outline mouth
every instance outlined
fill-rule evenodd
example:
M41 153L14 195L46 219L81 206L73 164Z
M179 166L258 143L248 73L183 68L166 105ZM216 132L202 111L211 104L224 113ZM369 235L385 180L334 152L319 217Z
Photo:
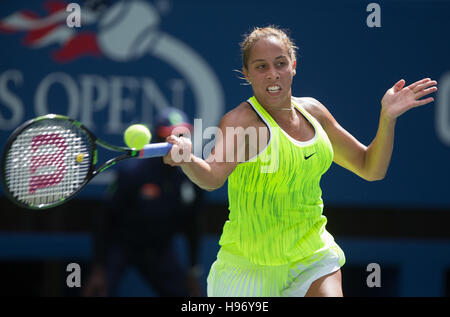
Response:
M268 87L267 86L266 91L267 91L271 94L276 94L280 92L281 91L281 87L277 85L272 85Z

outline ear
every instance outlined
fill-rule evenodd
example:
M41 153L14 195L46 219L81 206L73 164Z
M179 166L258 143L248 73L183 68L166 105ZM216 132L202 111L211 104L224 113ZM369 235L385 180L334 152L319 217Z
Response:
M294 77L296 74L296 68L297 64L295 59L293 62L293 71Z
M248 75L248 71L246 67L244 65L242 68L242 73L244 76L244 77L247 81L247 82L251 84L251 81Z

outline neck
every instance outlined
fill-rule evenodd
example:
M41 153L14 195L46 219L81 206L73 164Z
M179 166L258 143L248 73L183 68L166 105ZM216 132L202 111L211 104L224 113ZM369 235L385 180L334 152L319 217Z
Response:
M282 122L287 120L290 121L296 118L297 116L295 109L295 108L291 103L290 107L284 105L282 106L266 106L264 107L269 114L278 122Z
M277 103L273 103L265 102L265 100L260 100L260 104L265 108L270 111L290 111L293 109L291 94L287 94L289 95L287 96L278 102ZM259 100L258 96L256 98Z
M285 112L294 110L291 100L290 96L287 100L281 103L277 104L268 104L265 108L270 111L278 112L280 111Z
M293 106L287 107L275 107L277 106L273 107L269 106L267 107L265 107L271 110L272 111L291 111L293 108Z

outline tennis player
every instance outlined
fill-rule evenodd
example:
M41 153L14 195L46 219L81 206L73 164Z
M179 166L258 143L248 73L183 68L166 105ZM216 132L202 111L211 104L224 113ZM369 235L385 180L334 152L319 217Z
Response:
M397 118L409 109L433 102L433 97L421 98L437 91L436 81L426 78L406 86L402 78L382 97L378 130L370 146L365 146L338 124L324 105L310 97L293 97L291 91L292 82L296 72L296 47L284 31L274 27L254 28L241 44L243 60L242 72L253 89L254 96L224 115L220 122L215 147L208 158L204 160L192 154L192 146L189 139L169 136L167 140L173 144L172 151L164 159L165 164L181 166L185 174L202 189L211 190L220 188L228 178L229 220L225 223L220 241L220 250L208 276L208 296L343 296L340 269L345 261L344 253L325 228L327 220L322 214L323 202L321 197L320 178L334 162L369 181L382 180L386 174L393 150L394 132ZM262 133L243 135L252 129L265 130L267 137ZM240 160L238 153L245 153L245 160ZM176 157L181 153L185 159L181 161Z

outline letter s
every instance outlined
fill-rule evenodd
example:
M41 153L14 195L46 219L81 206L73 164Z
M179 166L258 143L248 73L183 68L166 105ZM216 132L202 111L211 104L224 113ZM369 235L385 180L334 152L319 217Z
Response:
M8 82L13 81L16 86L23 83L23 76L21 72L17 70L7 70L0 75L0 105L3 104L8 108L11 113L11 117L8 119L4 118L1 111L0 114L0 130L10 130L15 128L23 121L24 113L24 106L22 102L18 97L8 90Z

